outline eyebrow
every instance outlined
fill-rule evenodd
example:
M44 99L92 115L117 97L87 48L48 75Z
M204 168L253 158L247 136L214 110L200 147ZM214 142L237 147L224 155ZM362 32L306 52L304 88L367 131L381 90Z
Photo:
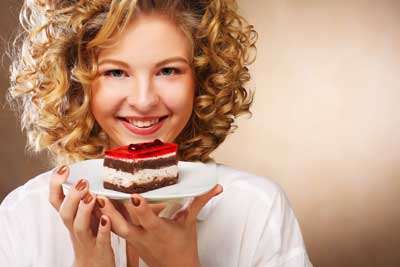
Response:
M174 57L166 59L161 61L156 64L156 67L159 67L166 64L173 62L181 62L185 63L189 65L189 64L188 60L182 57L181 57L177 56L179 57Z
M183 57L176 56L178 57L172 57L161 61L156 64L156 67L159 67L166 64L173 62L182 62L187 64L190 65L188 61L188 60ZM121 66L127 68L129 68L129 65L126 63L122 61L115 59L111 59L105 59L100 61L98 64L99 65L108 63Z
M107 63L121 66L125 68L129 68L129 65L126 63L122 61L114 59L103 59L105 60L101 60L98 64L98 65L107 64Z

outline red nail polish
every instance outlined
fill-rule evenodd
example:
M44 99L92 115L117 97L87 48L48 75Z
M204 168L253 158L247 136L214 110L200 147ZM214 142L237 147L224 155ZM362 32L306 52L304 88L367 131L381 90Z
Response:
M131 197L131 201L134 206L138 207L139 206L141 201L139 201L141 200L135 197Z
M90 193L87 193L82 199L85 204L87 204L91 202L93 198Z
M60 175L64 174L66 172L68 167L65 165L61 166L57 171L57 174Z
M100 221L102 226L105 226L107 224L107 220L102 216Z
M80 179L76 185L75 187L78 191L82 191L87 187L87 183L86 180L82 179Z

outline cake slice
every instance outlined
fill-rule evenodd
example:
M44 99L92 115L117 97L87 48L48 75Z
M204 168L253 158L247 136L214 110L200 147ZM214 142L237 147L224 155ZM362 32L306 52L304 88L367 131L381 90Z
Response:
M105 152L104 166L106 174L103 181L104 188L127 193L141 193L177 183L178 179L177 154L178 145L171 143L164 143L157 139L152 142L133 144L128 146L124 146L111 150Z

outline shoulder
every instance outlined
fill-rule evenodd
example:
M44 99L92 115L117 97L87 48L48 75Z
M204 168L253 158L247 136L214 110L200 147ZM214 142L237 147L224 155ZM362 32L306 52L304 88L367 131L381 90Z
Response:
M29 180L28 182L9 193L0 205L0 227L6 230L12 241L12 236L17 236L21 238L27 234L31 237L37 232L31 231L28 229L37 228L42 218L47 219L41 215L48 211L50 206L47 201L48 195L48 188L47 184L49 177L48 173L44 173Z
M256 199L261 202L268 203L272 203L276 197L282 195L286 195L280 185L268 177L264 177L256 175L246 172L235 169L221 164L217 164L217 170L218 182L224 187L224 191L234 191L238 193L240 192L245 195L252 198L253 200Z
M64 226L60 217L56 210L52 207L48 200L50 172L45 172L33 178L7 195L7 196L0 205L0 229L2 229L4 234L0 240L0 266L56 266L49 263L54 259L53 255L58 255L62 248L62 253L69 256L68 251L72 251L68 248L69 240L68 232ZM43 257L43 251L49 252L46 257Z
M269 178L260 176L237 170L227 166L221 165L217 165L217 174L219 178L219 183L223 186L224 190L219 199L217 199L215 204L220 204L224 206L224 209L231 209L236 216L240 214L250 219L253 225L256 224L264 228L267 224L271 227L280 227L287 224L296 221L296 216L292 208L289 200L286 194L280 185Z
M48 196L49 188L48 184L50 173L46 172L31 179L26 183L13 191L4 199L0 206L0 225L15 235L28 235L32 238L33 236L40 235L40 231L31 231L28 229L43 229L49 226L57 217L57 213L48 201Z
M0 210L7 210L14 209L22 205L31 205L35 203L40 202L45 199L47 202L48 188L50 175L50 171L41 174L29 180L23 185L17 188L8 194L5 199L1 203Z
M253 265L258 266L312 266L309 262L302 235L296 216L291 206L290 202L281 186L269 178L259 176L236 170L226 166L218 165L217 169L221 177L219 182L223 185L224 191L220 198L216 207L218 214L225 214L229 218L224 225L229 225L236 224L242 220L242 224L237 225L236 229L242 229L238 232L244 233L240 240L247 244L250 251L254 251Z

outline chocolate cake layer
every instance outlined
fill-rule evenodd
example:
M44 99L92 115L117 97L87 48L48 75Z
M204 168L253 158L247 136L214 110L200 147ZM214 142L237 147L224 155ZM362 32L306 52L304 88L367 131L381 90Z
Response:
M160 188L166 186L176 184L178 180L178 176L174 177L163 177L162 180L157 180L157 176L152 182L137 184L135 183L128 187L124 187L119 185L110 183L105 181L103 183L104 188L121 192L133 194L131 193L141 193Z
M134 173L140 170L145 169L159 169L165 167L171 166L172 165L176 165L178 162L176 155L173 156L165 158L161 158L150 160L145 160L132 163L133 162L128 162L117 159L110 158L106 157L104 160L104 164L102 164L106 167L112 168L116 170L125 172L130 173Z

